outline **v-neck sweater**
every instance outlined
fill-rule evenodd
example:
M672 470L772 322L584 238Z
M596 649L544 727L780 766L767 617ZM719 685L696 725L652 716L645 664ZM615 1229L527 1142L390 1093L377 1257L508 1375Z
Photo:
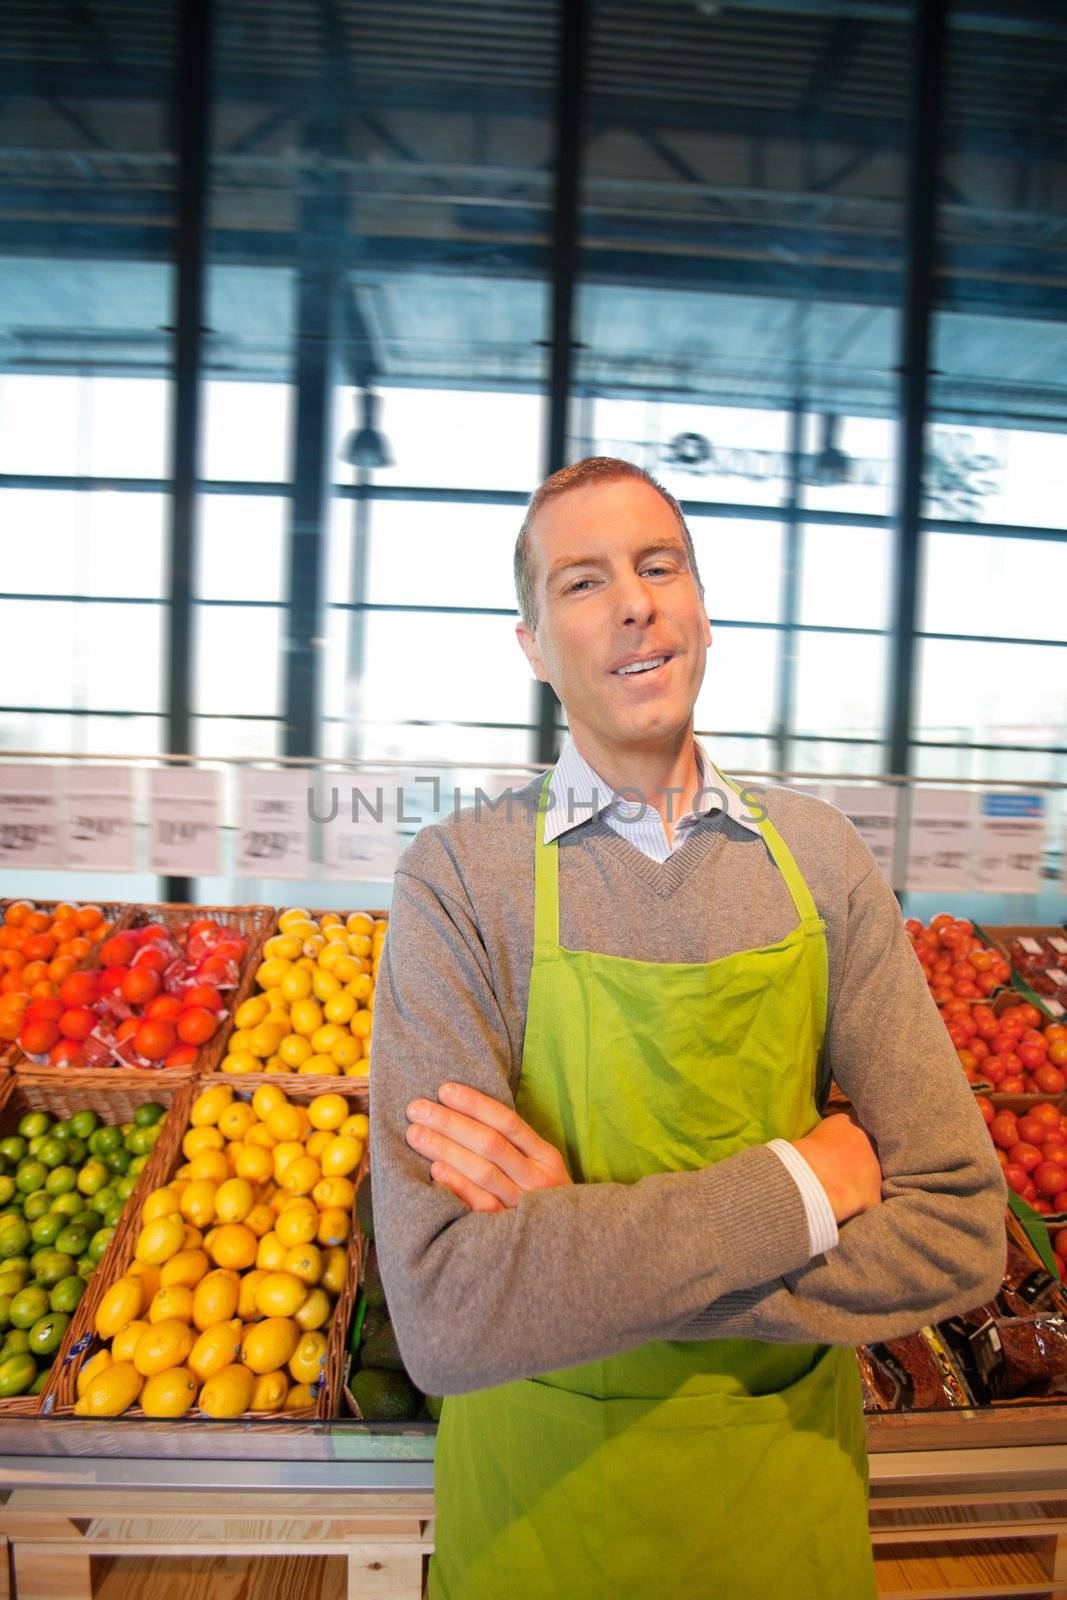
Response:
M797 1183L772 1149L759 1144L695 1172L655 1174L635 1184L585 1184L528 1193L512 1210L474 1214L430 1179L428 1162L407 1145L405 1107L415 1097L436 1099L440 1083L460 1080L511 1106L519 1082L532 956L537 778L494 808L483 805L421 830L400 860L376 997L371 1072L371 1132L376 1234L383 1280L401 1352L414 1382L430 1393L462 1392L597 1359L657 1339L751 1338L790 1343L852 1344L896 1337L981 1302L998 1288L1004 1263L1004 1180L982 1120L904 931L897 903L865 845L843 814L820 800L783 789L759 790L759 799L797 861L826 927L829 975L825 1060L876 1146L883 1172L883 1204L842 1225L838 1247L811 1260L807 1218ZM559 838L560 941L565 947L650 962L701 963L778 942L796 926L796 909L761 837L714 811L663 864L646 857L597 818Z

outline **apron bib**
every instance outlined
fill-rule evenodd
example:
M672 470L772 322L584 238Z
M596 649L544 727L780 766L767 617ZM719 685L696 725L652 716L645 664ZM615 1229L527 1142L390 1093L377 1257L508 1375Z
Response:
M858 1372L853 1348L713 1340L656 1341L608 1359L445 1400L436 1451L437 1545L430 1569L430 1600L761 1600L770 1592L796 1600L873 1600L876 1590L867 1516L867 1461ZM800 922L780 943L704 964L651 963L565 949L559 945L558 846L544 843L544 810L537 824L534 951L517 1111L564 1155L574 1183L635 1182L653 1173L696 1170L771 1138L797 1139L817 1124L816 1083L828 1002L824 926L790 850L767 819L758 826L789 890Z

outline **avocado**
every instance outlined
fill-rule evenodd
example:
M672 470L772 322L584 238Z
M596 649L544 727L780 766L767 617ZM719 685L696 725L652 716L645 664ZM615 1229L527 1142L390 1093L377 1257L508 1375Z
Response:
M405 1370L391 1323L387 1321L381 1329L374 1337L363 1341L360 1354L361 1366L370 1368L404 1372Z
M389 1323L388 1313L384 1308L368 1309L365 1314L361 1332L360 1349L376 1338Z
M369 1244L374 1241L374 1224L371 1180L371 1176L368 1172L356 1191L356 1214L364 1237Z
M350 1380L349 1388L365 1419L372 1422L400 1422L411 1421L417 1416L422 1404L422 1396L403 1373L376 1369L363 1368Z
M385 1293L383 1288L375 1250L372 1248L368 1254L365 1271L363 1288L365 1298L368 1308L375 1309L385 1308L386 1302Z
M425 1395L424 1400L425 1408L431 1419L436 1422L440 1422L441 1410L443 1403L443 1398L438 1396L430 1395Z

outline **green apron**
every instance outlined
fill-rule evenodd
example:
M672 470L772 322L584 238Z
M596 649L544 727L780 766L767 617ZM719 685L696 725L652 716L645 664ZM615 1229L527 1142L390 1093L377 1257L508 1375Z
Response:
M430 1600L757 1600L773 1593L791 1600L873 1600L876 1590L867 1518L867 1461L857 1366L853 1348L713 1340L657 1341L601 1361L445 1400L436 1453L436 1552L430 1567ZM635 1182L652 1173L696 1170L771 1138L798 1139L819 1121L814 1092L828 1004L825 928L792 855L769 821L759 823L763 839L791 894L800 924L779 943L703 964L651 963L561 948L559 940L558 846L544 843L544 810L540 811L536 852L535 939L517 1112L562 1153L575 1183Z

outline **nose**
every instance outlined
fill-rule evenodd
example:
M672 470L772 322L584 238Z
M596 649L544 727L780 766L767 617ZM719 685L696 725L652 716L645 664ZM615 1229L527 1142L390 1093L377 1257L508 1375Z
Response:
M631 570L619 579L616 591L616 625L646 628L655 618L655 601L653 589L643 581L639 574Z

